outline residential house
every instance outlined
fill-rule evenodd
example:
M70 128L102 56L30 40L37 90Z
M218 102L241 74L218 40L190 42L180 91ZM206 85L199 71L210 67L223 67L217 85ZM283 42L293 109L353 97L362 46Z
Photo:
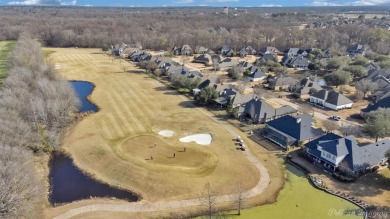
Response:
M244 47L239 51L240 57L246 57L248 55L254 55L256 54L256 50L254 49L250 46L246 46Z
M194 60L194 62L198 63L202 63L206 65L207 66L213 65L212 64L212 56L210 54L204 53L204 54L197 56Z
M254 65L252 63L245 61L243 61L239 63L239 66L246 70L247 69L252 67Z
M302 52L301 49L297 48L289 48L285 50L284 53L286 55L294 57L294 56L298 56L298 52Z
M249 81L254 82L264 80L267 76L260 68L255 66L251 66L251 67L247 69L248 71L249 69L250 73L247 77Z
M171 58L167 57L159 57L161 56L157 57L156 58L154 61L157 65L157 68L161 70L161 72L165 72L164 73L168 70L171 65L174 65L179 66L180 64L172 60Z
M209 87L214 87L216 83L217 85L218 78L216 77L208 77L210 78L206 78L201 81L197 88L193 89L193 95L197 95L202 89Z
M380 108L390 108L390 93L384 96L376 102L367 106L366 108L361 111L361 116L364 117L366 113L368 113L376 110Z
M310 102L323 106L330 109L337 110L349 108L352 108L353 102L349 99L338 92L325 90L320 90L310 96Z
M362 67L366 68L369 72L375 70L380 69L380 66L374 62L371 62L367 64Z
M177 47L175 46L172 50L172 54L175 55L192 55L193 53L192 48L188 45L184 45L181 47Z
M272 61L277 62L277 60L275 56L271 54L265 54L257 60L257 62L259 65L263 65L266 64L267 61Z
M152 56L151 54L144 51L139 51L137 52L136 52L132 54L128 57L131 61L136 62L146 61L151 60Z
M355 44L351 45L351 46L347 48L347 51L348 55L353 56L360 55L364 55L365 53L365 48L366 50L365 46L364 46L360 44Z
M218 92L218 99L217 97L214 101L218 106L220 108L226 108L228 105L230 100L234 98L234 97L238 92L238 91L234 89L229 86L228 87L230 88L225 88L221 91Z
M286 65L292 68L303 69L307 70L309 65L309 60L306 58L302 56L297 56L299 57L294 57L289 59Z
M290 106L286 105L279 108L275 108L266 102L265 100L255 97L250 100L243 105L240 106L239 113L239 117L242 118L249 118L251 119L253 123L264 123L280 117L285 115L289 115L297 112L298 111Z
M195 53L198 54L206 54L206 53L211 55L214 54L214 51L213 51L208 48L202 46L198 46L197 48L196 46Z
M328 58L328 59L332 57L331 52L328 50L324 50L323 53L322 58Z
M122 42L123 43L119 43L114 46L111 46L111 50L113 55L118 56L120 56L123 51L130 46L128 46L128 45Z
M282 75L284 74L279 74L269 79L268 87L272 90L276 90L280 91L281 90L292 90L293 86L298 83L298 80L294 78L287 76Z
M338 170L351 174L360 175L373 166L386 162L385 154L390 148L390 140L385 140L362 146L357 143L356 139L352 135L344 137L339 136L332 133L329 133L305 144L305 152L314 159L316 163L323 165L326 168L332 171Z
M318 91L322 89L322 88L317 82L312 80L308 77L307 77L303 79L300 82L294 86L294 94L298 97L304 99L309 98L309 95L311 91L317 92Z
M190 71L187 67L180 65L172 65L167 69L166 73L169 77L170 78L174 76L174 75L178 75L187 76Z
M129 47L125 49L118 55L122 58L128 58L129 56L130 55L136 52L140 51L140 49L132 47Z
M287 115L268 122L266 122L266 126L263 131L263 136L268 139L274 142L283 148L287 149L288 146L297 146L301 142L306 142L317 138L325 134L321 129L314 128L313 125L314 120L312 116L307 114L296 116Z
M242 94L238 92L237 92L235 96L230 100L229 104L231 103L233 108L239 107L246 104L248 102L253 98L253 94Z
M277 48L273 47L264 47L259 50L259 55L264 55L269 54L275 56L279 54L280 54L280 52Z
M372 97L377 100L381 98L384 95L386 95L390 88L390 70L384 69L375 69L377 70L373 70L369 71L367 76L366 79L371 81L372 82L377 84L377 89L372 93Z
M297 53L297 57L298 56L306 57L308 54L307 50L299 49Z
M230 58L226 58L220 62L219 65L220 70L226 70L230 69L234 66L238 65L240 63L236 60L234 60Z
M225 45L223 46L217 51L219 51L219 55L220 54L227 57L233 57L235 55L235 51L234 50L230 48L230 46Z

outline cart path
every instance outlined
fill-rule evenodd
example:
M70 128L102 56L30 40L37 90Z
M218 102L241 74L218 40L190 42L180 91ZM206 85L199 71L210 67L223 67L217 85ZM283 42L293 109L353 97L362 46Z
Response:
M197 197L196 199L179 200L171 201L150 202L143 200L143 201L126 204L96 204L88 205L72 209L54 217L54 219L68 219L84 213L97 211L118 212L148 212L170 210L178 209L188 207L198 206L201 205L200 201ZM268 171L264 165L250 152L249 148L246 148L246 151L241 151L247 158L258 170L260 174L260 178L256 186L251 189L244 192L244 197L249 198L257 196L264 192L270 183L270 177ZM199 108L195 108L213 120L231 134L234 139L239 136L228 122L219 120L216 116L205 109L197 107ZM231 194L216 196L216 202L218 203L232 201ZM181 96L183 100L188 101L187 97ZM162 84L156 81L156 83Z

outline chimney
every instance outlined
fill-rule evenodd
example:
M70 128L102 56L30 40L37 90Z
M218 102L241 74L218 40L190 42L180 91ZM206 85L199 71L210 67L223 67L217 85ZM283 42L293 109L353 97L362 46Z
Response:
M297 118L296 122L299 124L301 122L301 118Z

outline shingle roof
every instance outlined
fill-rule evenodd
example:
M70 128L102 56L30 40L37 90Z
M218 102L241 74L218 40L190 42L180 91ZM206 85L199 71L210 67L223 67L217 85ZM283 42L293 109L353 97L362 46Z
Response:
M347 155L350 152L348 152L346 140L343 138L339 138L341 139L323 141L319 141L318 144L318 145L323 148L321 149L338 157Z
M267 125L272 127L298 140L299 141L307 140L313 138L323 135L325 133L320 129L316 129L312 127L313 119L311 115L309 115L303 114L305 115L300 115L295 117L288 115L279 118L271 121L267 122Z
M309 62L307 58L300 56L299 57L295 57L288 60L287 65L294 66L307 67L309 64Z
M264 47L262 48L261 48L259 52L264 54L264 53L268 52L273 53L278 53L280 52L277 48L273 47Z
M256 67L254 67L254 66L250 68L251 73L252 72L248 77L256 79L257 78L262 78L266 76L266 75L260 68Z
M340 157L345 155L344 161L345 161L350 169L355 171L377 164L383 160L386 151L390 150L390 140L386 140L371 144L363 146L358 145L354 136L348 136L344 138L341 137L332 133L329 133L321 137L306 144L305 145L309 153L317 157L321 157L321 152L317 149L317 145L324 146L323 149L335 155Z
M309 93L311 88L318 90L322 89L320 85L318 85L318 84L307 77L301 80L299 86L296 91L296 93L303 95Z
M238 91L232 100L232 104L235 105L237 105L246 103L252 99L253 98L253 94L240 94Z
M318 149L317 151L317 144L322 141L327 141L336 140L342 138L342 137L333 133L327 133L327 134L320 137L316 139L305 144L304 147L307 148L309 153L317 157L321 157L321 153Z
M379 108L390 108L390 96L387 96L382 98L374 104L371 104L367 106L368 107L362 110L362 111L366 113L377 110Z
M321 90L311 95L313 97L324 100L327 103L332 104L337 106L344 105L348 104L353 103L351 100L341 94L337 93L339 92L325 90Z
M349 164L350 168L356 171L362 168L365 168L379 163L383 159L385 154L390 148L390 140L385 140L363 146L358 146L354 137L352 136L348 136L345 138L351 141L351 144L347 144L349 155L346 156L345 161Z
M298 55L298 51L301 49L298 48L289 48L283 52L286 54L290 54L295 56Z
M257 98L254 98L245 104L245 112L250 115L251 115L252 119L253 120L257 122L264 118L267 119L269 119L275 116L275 114L276 110L269 104L265 101Z

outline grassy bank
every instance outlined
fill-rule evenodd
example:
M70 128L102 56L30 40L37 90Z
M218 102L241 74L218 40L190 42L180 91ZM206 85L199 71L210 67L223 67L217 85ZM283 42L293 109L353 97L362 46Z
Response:
M9 41L1 41L0 44L0 86L2 85L2 81L6 78L7 64L8 57L8 53L11 51L15 44L15 42Z

